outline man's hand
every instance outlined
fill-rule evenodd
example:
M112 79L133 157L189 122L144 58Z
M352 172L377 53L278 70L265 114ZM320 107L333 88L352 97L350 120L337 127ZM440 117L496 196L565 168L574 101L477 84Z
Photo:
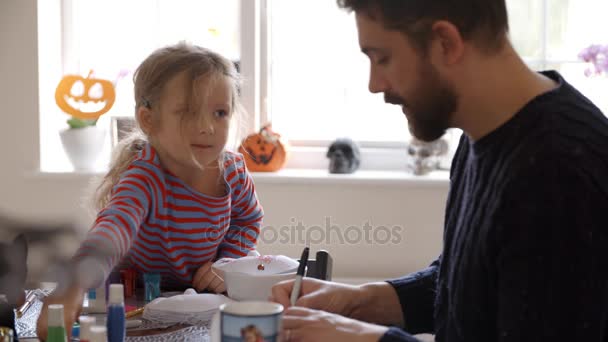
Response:
M286 310L283 317L283 328L282 333L283 341L289 342L300 341L304 342L309 341L329 341L338 342L342 341L355 342L367 342L378 341L385 333L388 329L387 327L366 323L334 314L321 311L298 307L293 307Z
M310 278L304 278L302 283L301 294L295 305L329 312L366 322L387 325L403 326L404 319L400 302L395 290L391 285L385 282L370 283L358 286L322 281ZM294 280L278 283L273 288L270 300L281 304L286 308L290 307L290 296L293 288Z
M46 340L48 329L48 305L53 304L62 304L64 307L64 318L66 331L71 331L71 327L77 319L81 312L85 291L75 286L68 289L61 294L57 294L53 293L43 300L43 306L37 322L37 335L40 340Z
M301 307L305 307L335 313L344 316L350 317L360 304L359 300L362 296L360 287L330 282L309 278L304 278L302 282L301 294L295 305ZM291 307L290 298L294 283L292 279L291 281L281 282L273 287L270 300L281 304L286 308Z
M207 289L215 293L222 293L226 291L224 280L212 269L212 261L206 263L197 270L193 278L193 287L198 291L202 291Z

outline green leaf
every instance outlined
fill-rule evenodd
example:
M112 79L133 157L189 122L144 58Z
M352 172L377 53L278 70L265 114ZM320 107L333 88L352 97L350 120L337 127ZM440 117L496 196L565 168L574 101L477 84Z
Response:
M71 129L75 129L82 128L90 126L95 126L97 120L85 120L77 118L72 118L68 120L67 119L67 123Z

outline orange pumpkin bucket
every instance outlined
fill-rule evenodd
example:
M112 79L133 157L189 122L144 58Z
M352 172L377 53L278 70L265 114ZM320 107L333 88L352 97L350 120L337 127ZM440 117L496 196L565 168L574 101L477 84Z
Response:
M252 134L245 138L239 147L239 152L243 154L246 165L249 170L253 172L272 172L280 170L284 166L288 159L288 146L286 142L282 140L280 135L272 131L271 125L265 125L258 133Z

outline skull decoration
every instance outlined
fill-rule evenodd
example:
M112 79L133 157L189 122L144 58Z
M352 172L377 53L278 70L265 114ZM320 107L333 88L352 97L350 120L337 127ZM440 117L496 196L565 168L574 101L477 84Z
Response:
M430 142L426 142L413 138L412 139L408 147L408 168L416 175L424 175L438 168L442 157L443 157L448 153L449 147L446 139L440 139Z
M349 138L339 138L331 144L327 153L327 158L330 158L329 171L330 173L341 174L353 173L360 167L360 151L358 146L354 141Z

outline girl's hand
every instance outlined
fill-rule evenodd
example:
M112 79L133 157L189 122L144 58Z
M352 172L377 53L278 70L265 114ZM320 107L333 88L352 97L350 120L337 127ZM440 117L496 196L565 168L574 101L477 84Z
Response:
M209 261L200 267L196 272L193 278L193 287L198 291L202 291L207 289L215 293L222 293L226 291L224 280L212 269L213 262Z
M73 286L62 294L52 294L43 300L43 306L37 322L37 338L43 341L47 339L48 325L48 304L63 304L64 308L64 318L66 330L67 331L71 332L71 328L73 324L77 319L82 309L83 300L85 291L75 286Z

